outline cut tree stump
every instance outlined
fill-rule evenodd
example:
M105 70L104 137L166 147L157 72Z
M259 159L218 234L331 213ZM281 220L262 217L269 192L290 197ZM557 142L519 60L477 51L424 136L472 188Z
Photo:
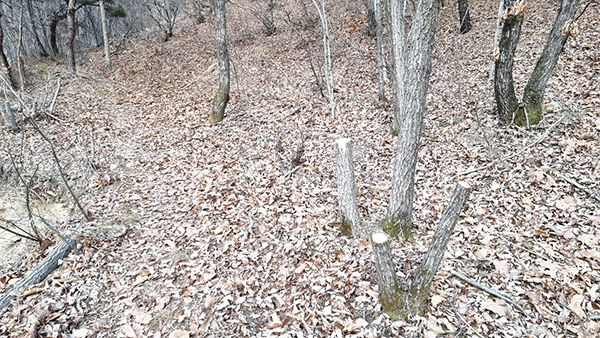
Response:
M15 297L18 291L19 290L25 287L39 283L43 280L58 267L59 260L63 259L70 253L72 249L76 247L76 242L72 239L67 239L66 241L62 241L57 245L53 249L34 269L27 273L25 277L21 280L8 292L0 298L0 310L6 308Z
M341 219L341 231L343 235L350 237L355 236L361 238L368 238L369 234L361 219L357 206L354 170L352 148L351 140L346 138L337 140L337 147L336 158L338 177L338 194L339 208Z
M407 292L400 290L391 251L389 245L389 237L383 233L376 233L372 235L371 240L374 255L379 291L379 298L382 310L395 320L413 315L422 315L426 312L431 284L443 257L448 242L471 189L465 182L458 182L452 197L443 213L428 250L421 264L415 272L415 277Z

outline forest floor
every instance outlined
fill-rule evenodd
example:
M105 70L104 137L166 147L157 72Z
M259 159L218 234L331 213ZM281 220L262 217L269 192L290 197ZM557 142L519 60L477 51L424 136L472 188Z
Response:
M64 76L55 113L62 121L47 118L39 123L58 145L75 144L60 148L67 167L82 173L70 175L83 193L82 203L93 220L87 223L80 215L60 225L64 234L77 238L80 250L71 253L47 279L0 314L0 336L23 337L35 319L42 319L40 337L420 337L451 336L510 337L598 337L600 328L600 202L565 180L560 174L600 193L600 8L592 6L580 19L581 34L570 40L549 83L545 100L551 108L540 125L527 129L514 126L499 128L494 113L493 86L488 77L497 3L479 0L471 3L472 32L459 36L454 5L442 8L434 53L432 78L417 170L413 241L392 243L399 279L407 281L425 253L437 223L457 181L464 180L473 187L432 286L428 315L392 323L380 310L370 243L340 236L336 191L335 140L347 136L354 144L358 202L363 218L373 222L383 217L389 196L395 140L390 134L391 105L377 101L377 77L374 41L365 34L366 16L361 3L341 5L330 13L333 41L332 51L337 110L334 117L327 110L327 101L321 98L308 60L321 64L321 43L318 21L293 8L290 17L305 27L278 21L278 33L267 37L239 4L230 7L228 21L233 69L232 98L224 121L212 127L207 123L217 73L211 24L181 23L170 42L160 42L159 32L128 41L113 58L113 68L104 68L101 49L79 54L78 78ZM541 50L559 3L538 1L529 6L515 63L515 82L519 94ZM0 289L6 290L42 257L35 251L14 268L0 275ZM454 270L490 287L503 291L528 311L525 315L514 306L452 276ZM44 77L48 69L64 74L64 67L45 59L30 65L32 76ZM85 174L90 158L90 134L94 141L94 160L99 170ZM300 142L305 147L300 166L292 167L290 162ZM11 143L23 137L4 134ZM469 174L460 173L486 166Z

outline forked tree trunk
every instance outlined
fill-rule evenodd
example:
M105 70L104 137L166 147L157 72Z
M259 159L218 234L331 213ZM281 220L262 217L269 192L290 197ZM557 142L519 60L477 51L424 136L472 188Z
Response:
M383 311L389 315L392 320L404 319L411 315L418 315L422 316L426 313L431 284L442 260L451 234L470 192L471 188L465 182L458 182L451 199L443 213L428 250L423 260L415 272L415 278L410 285L408 292L401 290L396 276L396 272L388 242L388 237L382 233L376 233L372 235L371 241L373 249L379 289L379 300Z
M412 23L409 37L406 33L402 7L405 1L399 0L390 0L392 31L393 36L391 49L394 49L395 91L394 128L398 134L390 200L385 220L382 224L383 228L390 236L397 237L401 233L403 238L411 238L412 216L414 193L414 179L421 133L422 123L426 108L426 99L431 69L431 54L440 6L440 0L425 0L419 1ZM407 39L410 43L410 50L407 45Z
M468 3L468 0L458 0L459 19L460 25L460 32L461 34L465 34L470 31L472 27L470 21L470 15Z
M545 88L557 62L564 46L569 36L577 34L575 25L572 21L579 6L579 0L564 0L555 21L543 51L529 79L523 95L523 103L526 111L520 109L515 117L515 121L522 125L533 125L538 123L543 117L543 100Z
M67 27L68 31L67 48L67 70L70 74L75 75L76 73L76 68L74 46L74 42L76 34L76 25L75 20L76 8L76 4L77 0L68 0L67 17Z
M516 2L512 0L505 0L503 17L504 21L495 67L494 85L496 102L499 116L499 123L503 125L513 122L523 126L529 126L537 124L543 117L542 102L546 86L569 35L576 35L576 27L572 20L579 6L579 0L563 0L554 24L543 51L530 78L524 91L522 105L518 100L515 93L512 74L513 60L519 37L525 8L524 2Z
M110 49L108 33L106 13L105 11L104 0L99 0L99 8L101 20L103 37L104 48L105 60L105 65L108 67L112 66L111 65Z
M219 87L213 101L211 113L209 119L209 124L213 124L223 121L225 109L229 100L230 82L230 70L229 59L226 36L226 23L225 0L213 0L213 7L215 26L216 43L219 72Z

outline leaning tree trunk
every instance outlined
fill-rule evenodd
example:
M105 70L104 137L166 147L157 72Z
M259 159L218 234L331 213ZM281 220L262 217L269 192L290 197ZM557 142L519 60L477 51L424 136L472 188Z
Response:
M99 7L102 27L103 41L104 45L105 63L106 67L110 67L111 65L110 48L109 41L107 23L106 13L105 11L104 0L99 0Z
M74 42L76 34L76 25L75 20L76 8L76 4L77 0L69 0L68 4L67 13L67 25L68 29L67 50L67 70L70 74L75 75L76 73L76 68L74 46Z
M415 172L423 118L426 110L426 99L431 69L431 55L440 6L440 0L425 0L419 1L408 38L410 42L410 50L403 42L407 40L402 11L403 0L390 0L392 23L394 58L395 79L397 87L395 91L395 118L398 135L392 183L392 190L385 220L382 224L385 231L393 237L397 237L401 232L404 239L411 237L412 217Z
M543 51L528 82L523 95L523 103L525 110L519 109L515 118L515 122L521 125L533 125L538 123L543 117L543 97L545 92L545 88L552 73L564 46L569 36L577 34L576 27L572 20L579 6L579 0L563 0L558 14Z
M392 320L404 319L412 315L418 315L423 316L426 312L431 284L442 260L451 234L470 192L471 188L465 182L459 182L447 206L442 215L426 255L415 273L415 278L410 284L408 291L401 290L396 275L396 271L388 241L388 237L382 233L376 233L372 235L371 240L377 274L377 281L379 288L379 300L383 311L389 315Z
M219 70L219 88L216 94L213 102L212 109L209 119L209 124L213 124L223 121L225 109L229 100L230 82L230 72L229 57L227 48L226 31L226 23L225 0L213 0L213 9L214 15L217 55Z
M461 34L465 34L470 31L472 27L470 21L470 15L469 11L468 0L458 0L459 19L460 25L460 32Z
M516 114L519 107L519 103L516 97L513 82L513 76L512 72L514 56L520 35L522 22L526 4L522 1L508 0L504 0L504 11L502 16L504 22L498 49L494 52L496 60L495 67L494 86L496 102L498 109L498 113L501 124L506 124L511 122Z
M29 16L30 21L29 22L30 28L39 47L41 52L40 54L42 57L46 57L49 55L46 50L43 43L41 41L37 30L37 26L35 22L34 12L32 6L32 0L27 0L27 4L28 8Z
M66 14L62 13L64 14L55 13L50 23L50 44L52 51L55 56L59 54L59 50L57 42L57 27L60 21L66 18Z

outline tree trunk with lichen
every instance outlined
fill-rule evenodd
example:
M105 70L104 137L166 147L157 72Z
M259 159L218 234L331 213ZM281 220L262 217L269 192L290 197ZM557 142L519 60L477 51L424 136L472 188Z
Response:
M383 233L376 233L371 236L371 240L377 274L377 281L379 288L379 300L383 311L390 316L392 320L405 319L413 314L422 316L426 313L431 285L433 279L443 258L451 234L470 192L471 188L465 182L459 182L446 208L443 213L428 250L423 260L415 273L415 277L407 290L401 290L396 275L395 265L392 258L392 254L389 245L388 236Z
M514 88L512 73L514 55L517 46L526 5L523 1L505 0L504 6L502 34L498 49L495 53L496 60L494 82L495 95L500 125L505 125L513 122L522 126L530 126L539 123L543 117L543 98L547 84L565 44L569 36L575 36L578 32L578 25L572 21L579 6L579 0L563 0L558 14L543 51L531 75L524 91L521 104L517 99Z
M406 239L411 238L412 216L414 193L414 180L423 119L426 109L426 99L431 69L431 55L440 6L440 0L420 0L411 24L410 35L406 30L406 21L403 15L403 0L389 0L387 9L391 12L389 16L391 20L391 46L394 64L394 113L394 121L393 130L398 134L390 200L386 216L382 223L383 230L395 239L400 235Z
M519 110L514 120L521 125L533 125L538 123L543 118L543 100L545 89L564 46L569 36L574 36L578 34L578 26L572 21L579 6L579 0L564 0L562 4L541 56L537 63L524 91L523 100L525 110Z
M225 109L229 100L230 82L230 72L229 57L227 48L226 31L226 23L225 0L214 0L212 1L214 16L217 54L219 73L219 87L213 101L211 113L209 119L209 124L215 124L222 121L224 117Z
M495 65L494 84L495 96L498 109L498 113L501 124L510 123L519 107L518 99L516 98L512 71L513 67L514 56L520 36L521 28L525 6L522 2L517 2L514 0L504 0L504 9L503 18L504 22L498 49L495 53Z
M338 181L337 189L340 215L341 219L341 229L342 235L350 237L354 236L360 238L369 238L368 232L365 228L360 216L357 205L352 149L352 144L350 139L339 139L337 142L336 161L337 165Z

